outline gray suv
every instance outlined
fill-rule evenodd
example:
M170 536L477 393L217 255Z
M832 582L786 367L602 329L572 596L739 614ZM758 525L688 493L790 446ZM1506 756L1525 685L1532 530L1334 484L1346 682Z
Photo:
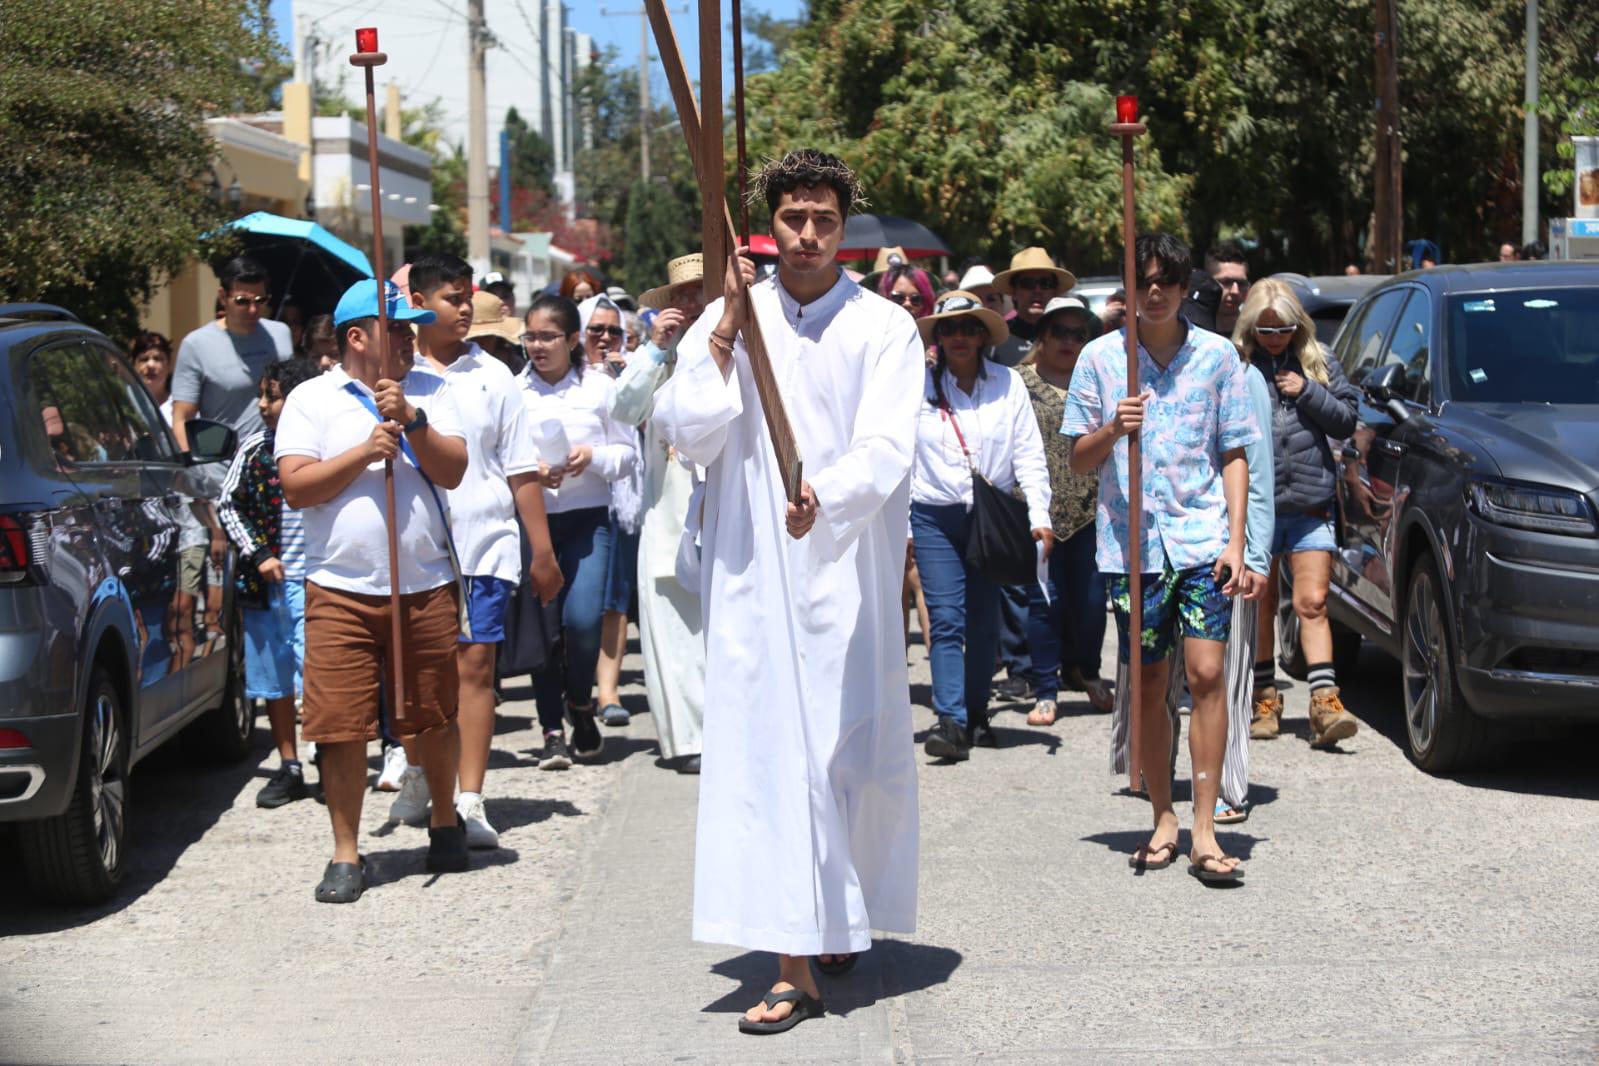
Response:
M51 901L95 902L113 893L124 868L129 815L129 772L135 763L183 731L217 758L239 760L251 749L256 709L242 692L242 647L232 593L232 558L196 464L226 461L236 445L232 428L198 419L189 424L193 453L180 453L155 403L119 352L106 338L58 307L0 304L0 823L12 823L25 877L38 895Z

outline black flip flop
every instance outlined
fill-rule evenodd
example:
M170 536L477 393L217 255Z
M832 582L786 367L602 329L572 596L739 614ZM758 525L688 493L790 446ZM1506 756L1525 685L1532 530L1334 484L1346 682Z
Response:
M833 954L833 960L825 963L819 955L816 959L816 964L821 973L828 976L843 976L852 970L858 958L858 953Z
M792 1003L791 1013L784 1019L774 1022L753 1022L742 1016L739 1021L739 1031L753 1035L770 1035L786 1032L805 1020L822 1017L826 1010L821 1000L796 988L781 992L769 992L763 999L764 1004L769 1010L782 1003Z
M360 855L358 863L348 863L330 862L325 870L324 877L315 890L315 898L318 902L338 904L357 902L364 892L364 872L367 859Z
M1242 866L1236 865L1229 870L1210 870L1205 867L1205 862L1214 862L1219 864L1228 860L1230 856L1206 854L1190 856L1191 861L1187 872L1204 883L1213 884L1235 883L1240 881L1245 873Z

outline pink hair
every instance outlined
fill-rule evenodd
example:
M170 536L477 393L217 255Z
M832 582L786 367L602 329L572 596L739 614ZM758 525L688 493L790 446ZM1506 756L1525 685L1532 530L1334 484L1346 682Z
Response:
M932 314L934 305L934 290L931 278L927 271L917 267L906 265L887 270L881 276L878 283L878 294L887 297L892 293L893 287L899 278L906 277L910 279L917 289L922 299L922 315Z

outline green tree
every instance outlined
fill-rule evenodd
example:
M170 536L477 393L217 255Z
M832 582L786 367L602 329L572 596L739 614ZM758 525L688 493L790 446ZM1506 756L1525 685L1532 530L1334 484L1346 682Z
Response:
M208 195L219 150L203 122L209 116L258 109L268 101L262 72L281 60L265 0L199 5L177 0L55 0L5 5L0 33L0 183L0 300L47 300L67 306L85 320L122 338L136 330L139 309L164 277L184 267L205 234L227 220L222 207Z
M522 189L539 190L550 196L554 194L554 153L549 143L522 118L514 106L506 112L504 127L509 135L510 150L511 179L514 186Z

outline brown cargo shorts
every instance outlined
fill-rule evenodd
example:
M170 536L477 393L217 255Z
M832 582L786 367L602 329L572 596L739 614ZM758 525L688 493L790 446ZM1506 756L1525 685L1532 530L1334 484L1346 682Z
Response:
M388 664L391 622L389 597L353 593L323 587L307 581L305 603L305 650L303 670L302 739L322 743L376 740L377 736L379 690L387 688L393 671ZM395 708L390 701L390 725L395 735L412 737L453 721L457 713L458 677L456 654L459 629L456 585L451 583L435 589L401 596L403 654L404 708Z

